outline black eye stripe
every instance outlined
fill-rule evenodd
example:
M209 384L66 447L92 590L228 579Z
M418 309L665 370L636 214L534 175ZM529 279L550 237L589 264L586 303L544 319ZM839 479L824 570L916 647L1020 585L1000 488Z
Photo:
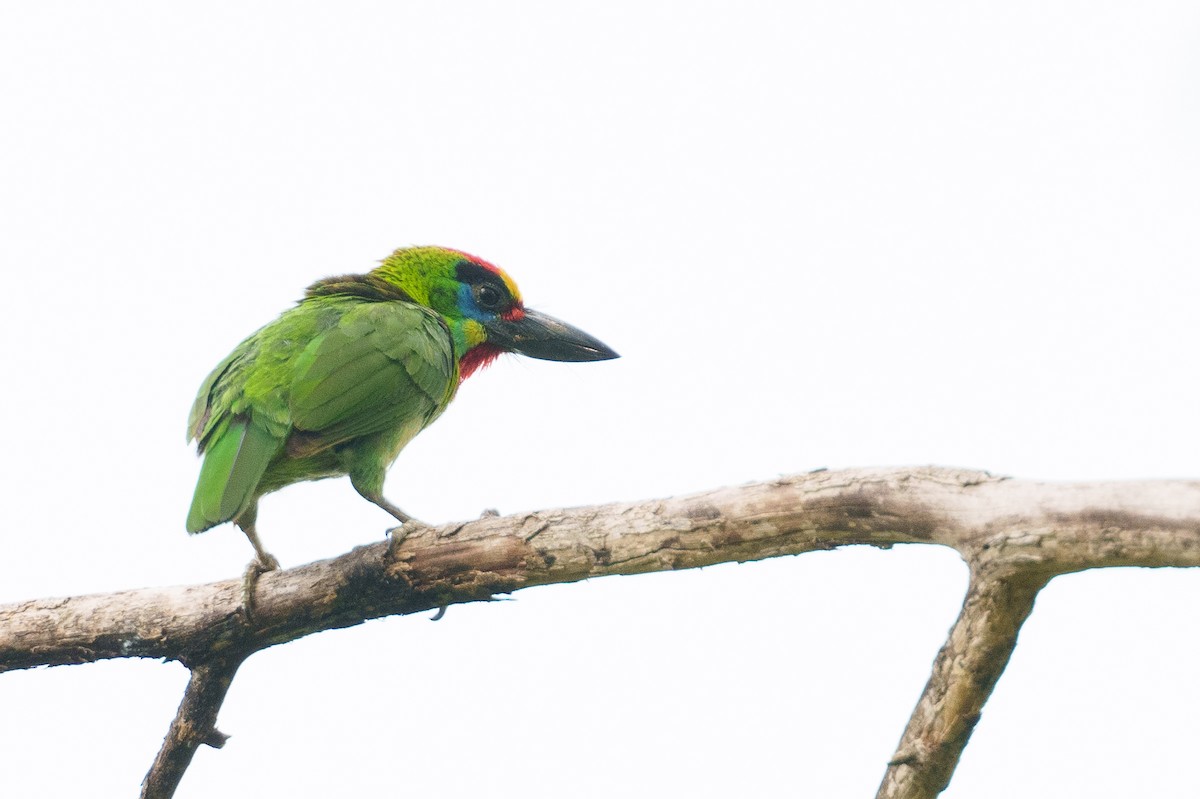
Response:
M495 285L501 283L496 273L472 262L463 260L456 263L455 277L460 282L470 284L477 284L487 282Z
M494 310L512 305L513 299L507 287L497 276L494 272L470 261L464 260L456 263L455 276L457 280L472 287L472 295L475 299L476 303L487 310ZM481 291L484 287L496 293L496 301L492 302L481 297Z

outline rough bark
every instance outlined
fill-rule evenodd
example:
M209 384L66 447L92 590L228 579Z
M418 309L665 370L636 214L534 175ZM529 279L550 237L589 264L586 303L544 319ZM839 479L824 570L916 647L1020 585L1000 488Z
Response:
M145 799L153 797L169 797L173 795L199 746L203 744L221 749L228 738L215 727L218 713L242 659L235 656L227 659L218 657L192 668L188 686L162 747L143 783L141 796Z
M319 631L355 625L372 618L423 611L545 584L761 559L855 544L889 547L897 543L939 544L957 549L971 567L972 579L961 615L935 662L932 675L880 785L879 797L934 797L946 786L988 696L1004 668L1039 590L1056 575L1102 566L1200 566L1200 482L1167 481L1055 484L1006 479L975 471L925 468L819 472L677 498L528 513L415 530L402 539L358 548L339 557L261 576L251 615L241 605L241 580L0 605L0 671L122 657L178 659L194 672L187 694L146 783L145 797L170 796L197 745L219 743L215 716L238 664L255 651Z
M1036 595L1046 582L1044 575L1032 575L1027 579L1009 570L973 573L962 611L935 660L932 673L885 774L878 796L882 799L935 797L947 787L963 750L980 717L983 706L1012 655L1021 626L1032 610Z

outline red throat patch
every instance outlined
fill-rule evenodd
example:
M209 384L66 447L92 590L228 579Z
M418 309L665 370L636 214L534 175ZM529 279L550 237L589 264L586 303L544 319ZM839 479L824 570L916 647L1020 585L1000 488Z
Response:
M478 370L487 366L491 363L504 351L500 348L488 343L483 343L472 348L463 355L459 363L460 374L459 376L460 384Z

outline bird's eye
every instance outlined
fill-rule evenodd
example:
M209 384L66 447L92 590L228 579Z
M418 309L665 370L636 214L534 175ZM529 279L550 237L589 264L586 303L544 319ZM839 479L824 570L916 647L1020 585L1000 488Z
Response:
M474 292L476 302L481 309L492 311L497 310L500 306L503 300L502 294L496 287L485 283L476 286Z

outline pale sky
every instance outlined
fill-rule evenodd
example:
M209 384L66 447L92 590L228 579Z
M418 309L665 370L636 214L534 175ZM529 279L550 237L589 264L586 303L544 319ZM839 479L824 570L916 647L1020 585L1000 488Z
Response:
M0 601L235 578L252 552L230 525L190 538L182 526L200 463L184 442L186 416L200 380L231 348L325 275L366 270L399 245L440 244L475 252L510 271L530 305L578 325L623 353L617 362L562 365L507 357L465 384L452 408L401 455L387 480L388 497L430 523L557 506L662 497L826 467L941 464L1051 481L1199 477L1200 8L1191 2L627 3L8 3L0 7L0 260L8 277L0 328L4 349ZM452 607L440 623L413 616L310 637L254 656L241 670L220 716L226 749L201 749L177 796L613 796L872 797L964 594L967 570L953 551L911 545L886 552L860 548L757 563L526 590L509 602ZM1106 570L1057 579L1043 592L947 793L946 798L1195 796L1199 571ZM181 698L187 672L180 664L126 661L0 675L0 796L134 796ZM380 540L391 520L340 479L291 487L262 502L259 532L286 567Z

